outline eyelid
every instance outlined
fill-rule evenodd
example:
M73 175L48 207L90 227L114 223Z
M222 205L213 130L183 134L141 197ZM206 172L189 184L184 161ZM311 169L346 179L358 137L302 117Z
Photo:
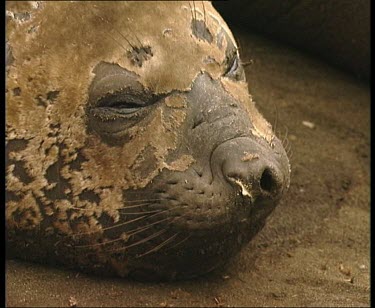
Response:
M104 96L98 99L95 105L98 107L111 107L115 108L119 106L120 105L124 105L143 107L147 105L150 100L151 97L137 92L135 93L130 93L133 92L128 89L125 91L118 92L112 93L108 93Z
M118 92L125 92L142 93L144 89L142 85L138 80L138 76L136 74L125 69L116 64L109 63L105 62L101 62L94 68L93 72L95 76L90 86L89 93L89 104L95 105L100 99L110 94Z

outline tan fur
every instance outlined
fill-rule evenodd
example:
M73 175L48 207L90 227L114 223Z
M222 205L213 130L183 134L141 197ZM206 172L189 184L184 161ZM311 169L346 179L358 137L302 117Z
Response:
M97 219L105 212L115 222L119 220L119 211L123 206L122 199L123 189L144 187L164 168L180 171L186 170L194 161L194 156L185 156L167 164L169 154L175 149L179 126L184 122L186 102L183 94L169 97L164 105L156 107L153 113L131 129L132 140L120 147L111 147L103 143L98 135L87 133L85 109L88 98L88 90L94 76L93 69L100 62L116 63L139 76L139 81L154 93L164 93L174 90L189 90L193 80L202 70L215 79L220 79L227 92L244 104L255 127L253 133L271 142L273 134L270 126L257 111L249 96L246 82L234 83L223 77L226 41L221 48L191 35L192 7L186 2L137 2L85 2L63 1L59 2L7 2L7 41L11 47L14 60L7 68L7 100L6 104L7 142L14 140L27 140L27 146L22 150L11 152L9 157L15 161L23 163L24 170L31 179L31 183L25 183L13 174L15 166L11 163L7 168L7 190L20 197L20 202L10 201L7 206L7 221L12 228L31 228L26 223L27 218L31 218L32 226L37 227L43 218L35 198L39 198L46 214L57 217L52 228L67 234L73 233L68 220L67 210L75 209L74 217L86 216L91 218L79 227L82 232L92 232L102 229ZM57 163L61 158L63 164L59 166L61 180L70 183L72 199L51 200L45 196L43 189L53 189L58 183L50 183L46 177L47 169ZM215 40L222 27L230 34L229 29L209 2L197 2L195 6L196 18L204 20ZM123 36L136 46L139 38L144 45L152 46L153 57L139 67L132 64L126 53L131 47ZM137 172L144 161L143 152L148 147L152 147L156 167L145 174ZM84 190L92 191L99 196L99 203L78 199ZM86 159L77 171L71 165L80 154ZM24 217L19 225L12 224L16 208ZM14 17L17 12L30 12L30 20L20 20ZM47 100L47 94L52 91L60 91L55 101ZM21 95L14 95L12 89L20 87Z

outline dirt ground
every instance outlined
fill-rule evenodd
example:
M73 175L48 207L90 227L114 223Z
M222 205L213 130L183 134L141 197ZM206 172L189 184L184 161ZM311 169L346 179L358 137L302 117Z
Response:
M250 90L260 110L270 122L275 125L282 139L287 135L292 151L292 178L289 192L271 216L262 232L224 269L197 280L171 283L142 283L121 279L105 279L76 272L44 267L39 265L10 260L6 263L6 302L7 306L133 306L338 306L370 306L370 298L370 90L368 85L359 82L351 77L297 51L275 43L252 34L245 34L235 29L235 34L240 40L243 61L252 62L245 68Z

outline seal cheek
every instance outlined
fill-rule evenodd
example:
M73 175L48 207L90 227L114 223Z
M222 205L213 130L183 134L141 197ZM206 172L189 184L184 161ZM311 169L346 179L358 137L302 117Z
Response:
M142 179L149 177L157 168L158 164L157 159L155 155L156 150L153 146L149 145L147 145L138 155L136 159L130 169L132 169L135 178L136 177Z

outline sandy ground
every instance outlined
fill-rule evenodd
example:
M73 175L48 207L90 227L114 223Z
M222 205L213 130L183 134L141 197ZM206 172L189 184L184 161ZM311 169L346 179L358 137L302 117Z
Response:
M292 150L292 180L289 192L271 216L265 228L225 269L197 280L183 282L144 284L132 281L88 276L77 272L44 267L39 265L8 260L6 270L6 305L11 306L126 306L360 306L370 306L370 259L369 255L370 239L369 215L370 211L370 91L368 85L359 83L351 77L301 53L256 36L233 31L240 40L243 60L253 62L245 68L250 90L260 110L273 125L276 121L276 128L283 140L286 133ZM304 125L303 121L312 122L314 127Z

